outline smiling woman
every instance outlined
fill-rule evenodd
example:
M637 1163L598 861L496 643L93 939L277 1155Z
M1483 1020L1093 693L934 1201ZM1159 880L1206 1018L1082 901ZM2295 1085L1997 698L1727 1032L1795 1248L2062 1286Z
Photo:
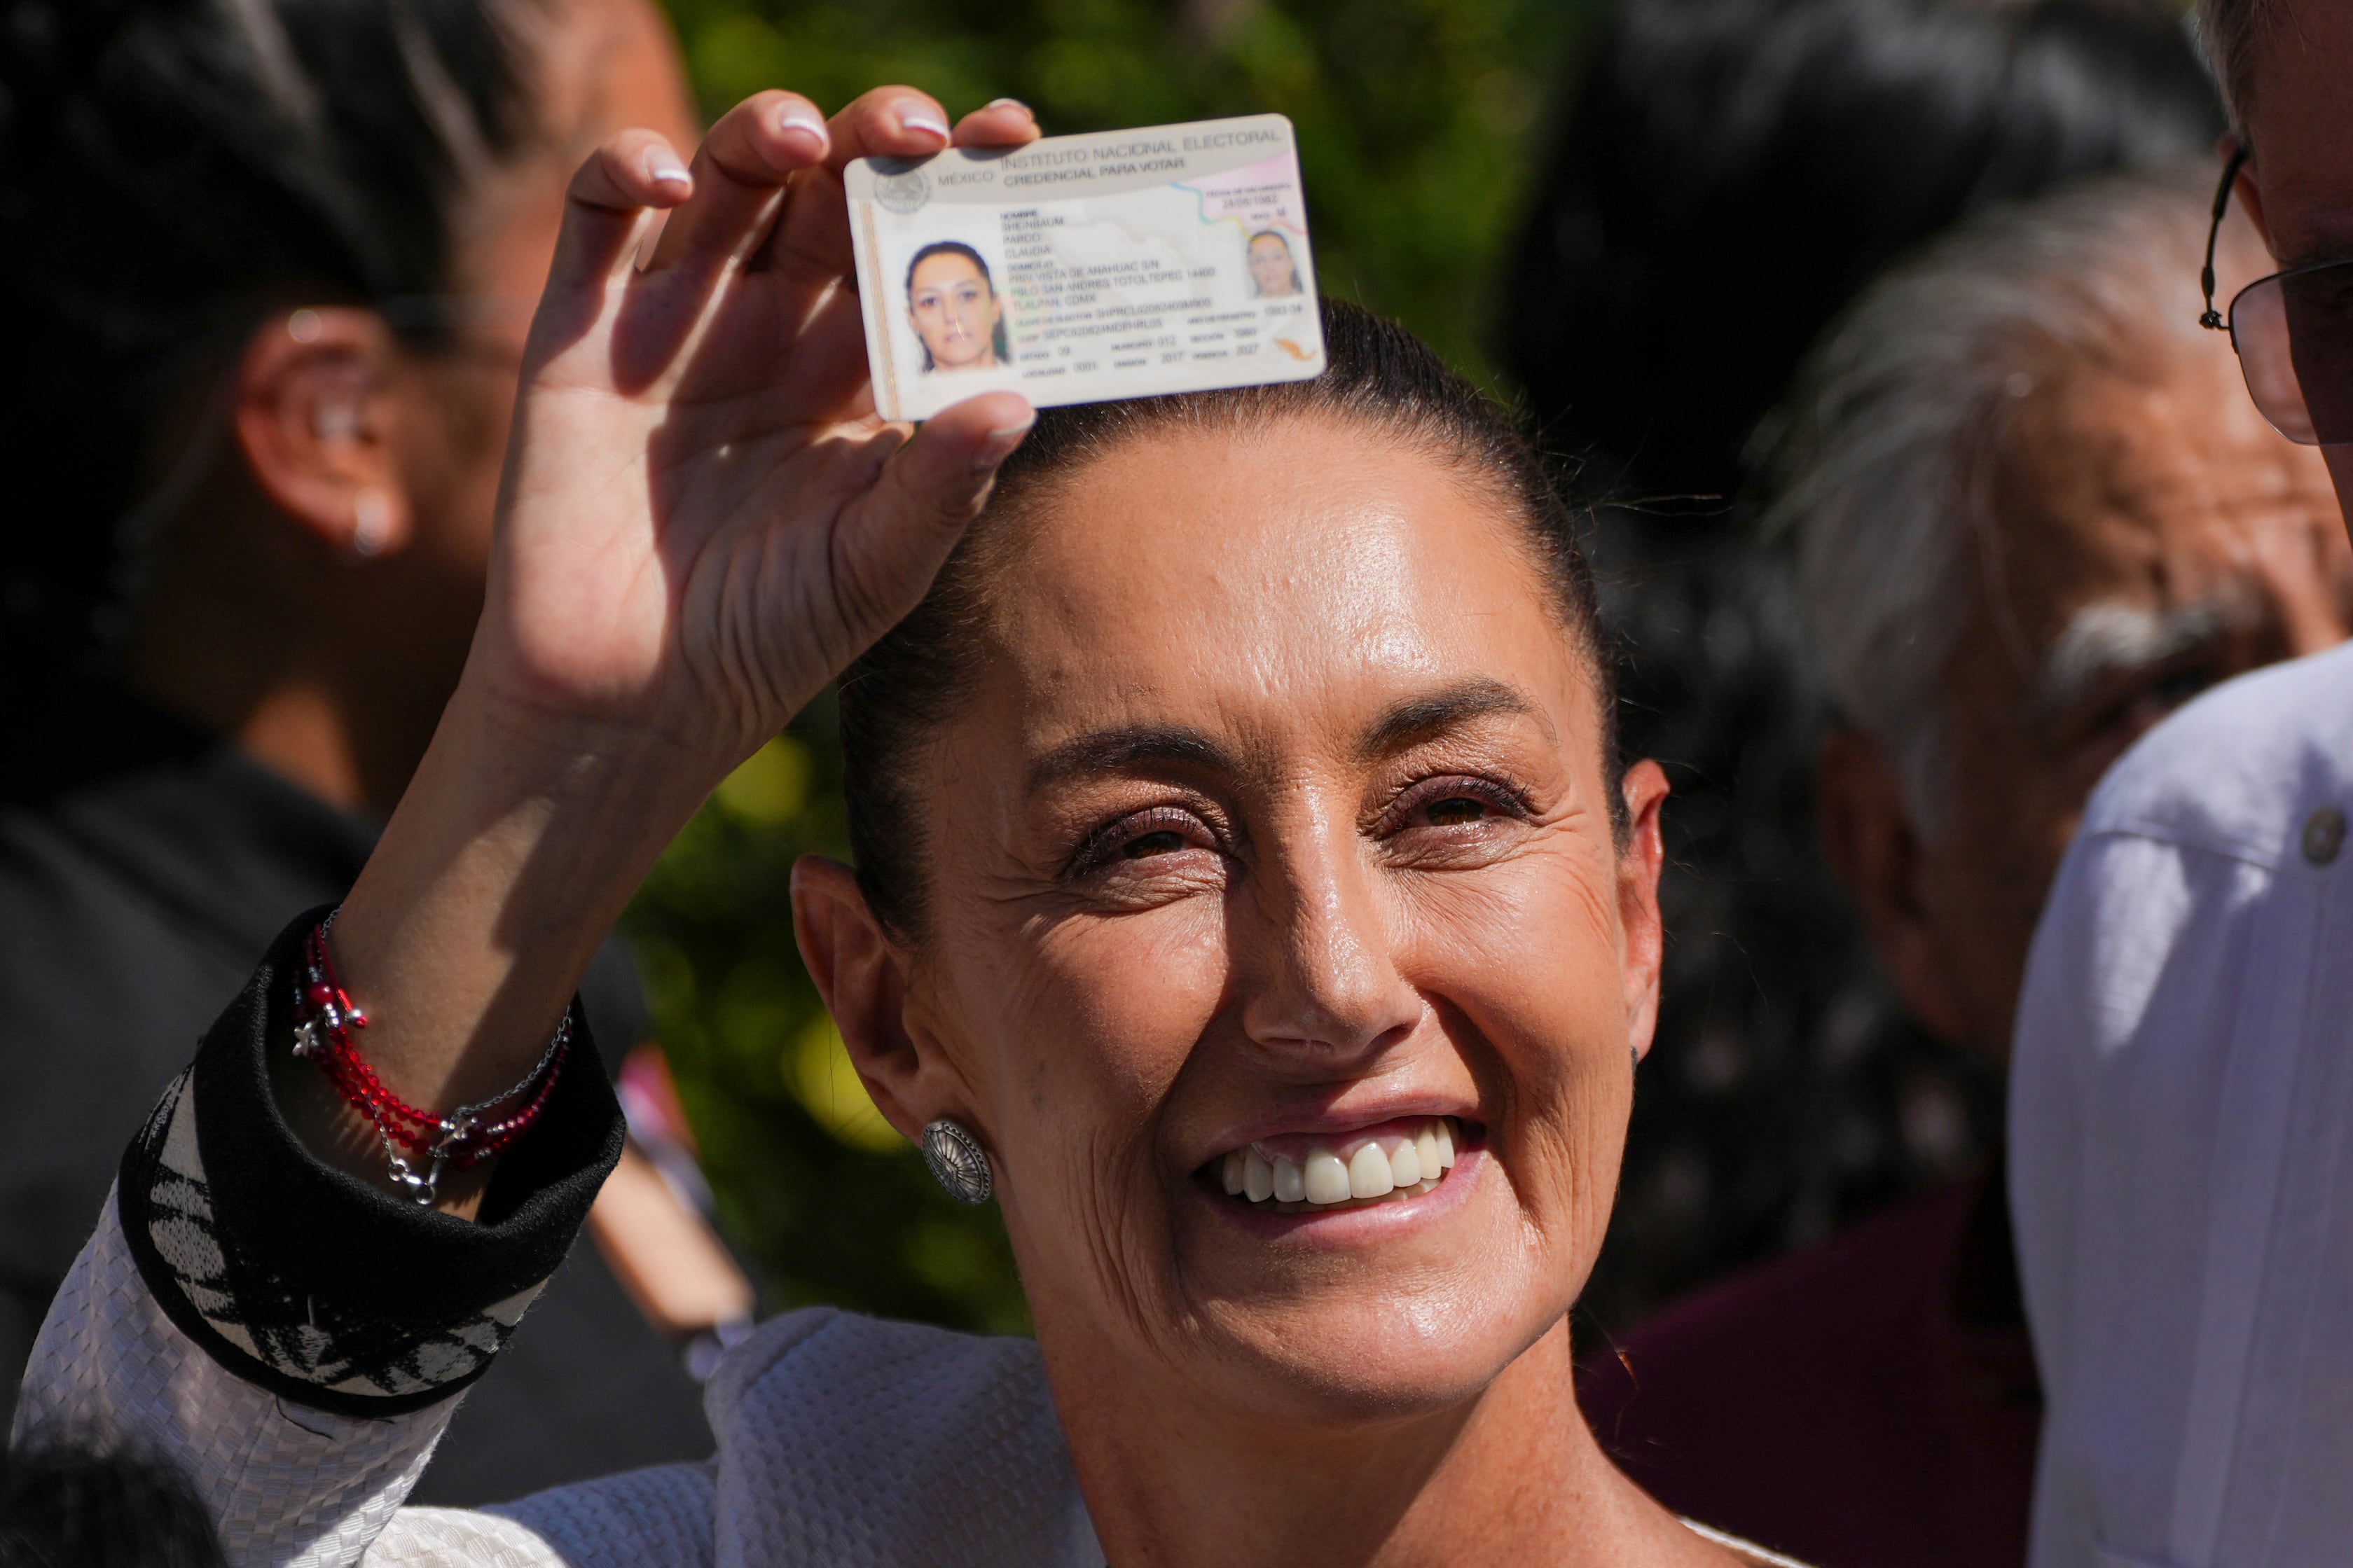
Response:
M910 434L871 417L838 174L846 158L1033 137L1018 105L984 110L953 132L930 100L883 89L826 124L788 94L756 98L716 126L690 175L649 133L619 138L586 167L532 347L483 632L433 752L332 931L299 919L156 1112L43 1338L23 1417L181 1458L243 1554L450 1563L1716 1563L1768 1560L1668 1516L1607 1463L1573 1405L1567 1317L1601 1241L1658 973L1659 770L1617 767L1588 584L1567 515L1508 424L1405 331L1327 305L1328 374L1282 387L1033 415L1010 393L973 397ZM1034 1347L814 1311L786 1315L735 1349L712 1383L720 1458L542 1495L485 1516L396 1509L422 1455L549 1268L609 1162L616 1117L596 1075L561 1071L566 996L643 868L710 787L839 675L858 869L811 858L794 875L797 938L860 1078L893 1126L960 1154L951 1177L1001 1202L1039 1332ZM412 1142L390 1092L449 1112ZM361 1041L381 1092L338 1095ZM647 266L635 266L652 207L674 208Z

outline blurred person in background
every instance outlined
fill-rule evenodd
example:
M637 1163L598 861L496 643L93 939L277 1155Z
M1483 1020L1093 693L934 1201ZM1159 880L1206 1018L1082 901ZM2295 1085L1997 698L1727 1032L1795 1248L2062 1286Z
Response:
M1584 489L1624 501L1601 512L1592 543L1608 629L1625 657L1620 671L1626 754L1661 758L1676 789L1662 892L1670 938L1654 1058L1643 1073L1612 1237L1585 1300L1598 1328L1621 1331L1672 1295L1827 1233L1880 1204L1945 1180L1981 1160L2000 1127L2000 1077L1981 1058L1906 1024L1816 847L1810 778L1825 703L1808 675L1789 584L1736 506L1744 444L1830 317L1892 259L1958 219L2075 177L2205 153L2223 121L2175 6L2146 0L1629 0L1592 42L1517 260L1504 351L1555 451L1583 464Z
M2198 692L2257 666L2320 650L2353 635L2353 562L2322 459L2269 427L2245 398L2229 343L2196 325L2212 171L2195 163L2095 183L1978 220L1870 289L1819 350L1795 389L1767 472L1767 530L1794 537L1800 608L1840 714L1819 768L1824 847L1904 1006L1930 1035L2002 1068L2036 915L2092 787L2131 742ZM1998 1160L1980 1172L1893 1206L1837 1237L1720 1284L1655 1318L1586 1369L1580 1396L1604 1440L1653 1496L1824 1567L2011 1568L2023 1562L2041 1406ZM2266 271L2260 240L2243 221L2223 231L2216 266L2227 287Z
M2039 1460L2030 1561L2038 1568L2343 1563L2353 1552L2353 858L2344 852L2353 801L2353 649L2336 649L2241 679L2194 702L2144 739L2104 780L2060 870L2028 963L2014 1041L2009 1170L2024 1296L2049 1406ZM2342 502L2353 500L2353 7L2314 0L2209 0L2199 15L2237 127L2222 189L2261 228L2275 270L2233 295L2221 279L2210 321L2229 326L2253 405L2284 434L2318 447Z
M6 752L0 763L0 1394L10 1401L35 1334L150 1095L237 987L248 952L295 907L341 898L422 755L465 658L484 593L492 510L530 307L548 269L570 168L615 125L652 124L691 141L694 124L666 25L649 0L247 0L227 4L13 4L0 36L0 284L17 370L0 390L12 487L3 536ZM628 1160L605 1195L593 1233L541 1298L512 1362L473 1393L419 1494L457 1503L708 1451L711 1439L677 1342L746 1317L751 1292L722 1247L647 1160ZM627 954L608 946L588 989L598 1028L617 1053L648 1034Z
M228 1568L228 1561L207 1511L183 1477L170 1469L123 1455L69 1447L42 1447L21 1451L0 1450L0 1568Z

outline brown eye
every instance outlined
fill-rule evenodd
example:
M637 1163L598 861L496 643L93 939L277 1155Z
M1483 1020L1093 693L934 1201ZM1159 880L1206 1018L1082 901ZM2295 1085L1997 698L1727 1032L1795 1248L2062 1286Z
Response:
M1143 835L1127 842L1121 850L1124 858L1135 860L1182 851L1187 846L1184 837L1175 830L1161 830Z
M1425 778L1403 794L1384 816L1383 837L1421 829L1480 828L1480 835L1457 836L1443 842L1466 843L1509 821L1528 821L1530 811L1525 797L1513 787L1496 781L1463 776Z

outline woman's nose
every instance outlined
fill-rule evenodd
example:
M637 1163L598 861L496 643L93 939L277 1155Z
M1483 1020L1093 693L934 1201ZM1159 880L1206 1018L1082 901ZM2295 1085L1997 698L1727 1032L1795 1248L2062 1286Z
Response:
M1372 877L1362 863L1351 831L1301 855L1285 857L1274 875L1257 878L1255 910L1241 918L1247 928L1233 933L1245 986L1242 1023L1250 1041L1308 1068L1345 1071L1409 1033L1421 1012L1421 999L1397 966L1390 924Z

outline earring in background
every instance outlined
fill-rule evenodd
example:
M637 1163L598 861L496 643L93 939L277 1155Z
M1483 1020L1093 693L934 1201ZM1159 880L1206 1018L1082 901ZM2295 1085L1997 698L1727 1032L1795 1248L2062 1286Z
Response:
M953 1197L966 1204L978 1205L987 1202L993 1190L993 1172L985 1152L968 1131L954 1120L938 1119L923 1129L921 1146L926 1163L935 1180Z
M382 552L391 540L391 512L388 500L381 490L368 488L358 492L353 500L353 528L350 547L354 555L363 559L374 558Z

